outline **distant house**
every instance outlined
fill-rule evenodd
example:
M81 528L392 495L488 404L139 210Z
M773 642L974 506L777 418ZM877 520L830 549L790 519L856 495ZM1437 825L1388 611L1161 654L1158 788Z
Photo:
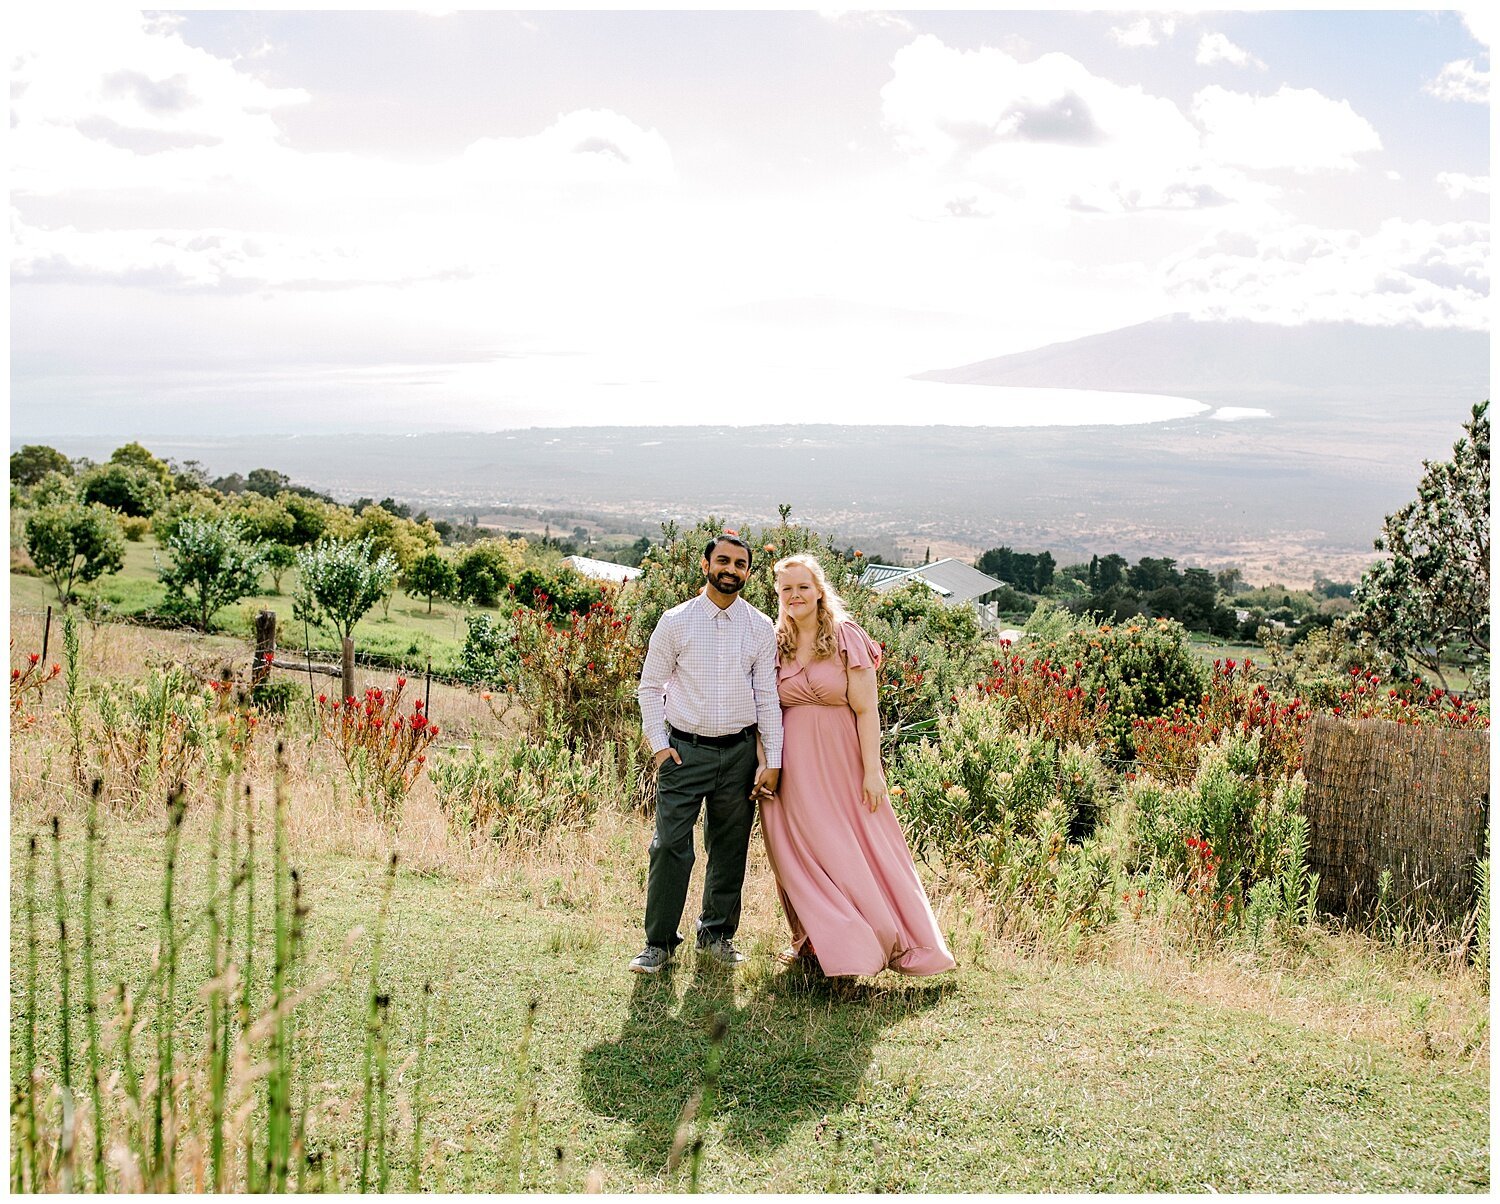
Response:
M991 592L1006 588L1004 583L955 558L946 558L913 568L876 564L868 565L861 576L861 582L879 593L884 593L918 581L937 594L946 606L968 605L975 611L982 627L991 629L997 621L996 606L978 601Z
M582 556L575 555L564 558L562 563L589 579L623 583L634 579L640 575L640 569Z

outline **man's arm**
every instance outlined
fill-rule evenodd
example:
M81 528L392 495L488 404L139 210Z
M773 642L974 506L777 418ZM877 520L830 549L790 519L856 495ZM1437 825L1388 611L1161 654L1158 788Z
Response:
M653 753L657 755L660 765L660 754L671 751L666 730L665 701L666 686L675 665L676 651L674 634L665 618L657 624L650 637L637 693L644 733Z
M782 757L783 734L780 702L777 687L777 648L774 628L766 629L760 649L753 663L751 683L756 705L758 733L765 752L764 768L759 770L752 794L768 794L777 790Z

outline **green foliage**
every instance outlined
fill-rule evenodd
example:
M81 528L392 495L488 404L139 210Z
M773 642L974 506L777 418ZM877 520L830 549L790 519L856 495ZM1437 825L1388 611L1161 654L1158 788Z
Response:
M389 554L394 561L398 570L405 570L425 551L438 545L439 539L430 523L417 523L408 518L398 517L380 505L365 507L352 524L349 537L356 540L368 540L375 554Z
M524 540L498 538L481 540L469 546L454 564L457 581L457 596L481 606L496 607L506 587L522 569L527 545Z
M161 479L148 468L129 463L113 462L96 467L84 474L79 486L79 498L86 503L97 503L123 514L133 516L151 516L166 503L166 488Z
M458 575L449 560L436 550L428 550L415 558L407 567L401 577L402 587L412 594L426 597L428 601L428 612L432 611L434 597L453 597L458 591Z
M202 685L180 666L152 670L143 682L134 686L109 682L101 683L94 695L96 722L91 743L97 750L109 800L128 810L138 812L155 800L158 792L184 782L195 768L202 768L215 743L217 731L209 698Z
M34 508L73 503L78 501L78 491L77 482L71 475L53 471L45 474L31 490L26 500Z
M1188 838L1206 842L1217 859L1217 888L1221 896L1242 900L1256 881L1270 881L1277 885L1278 909L1293 907L1305 898L1309 884L1305 874L1306 822L1300 813L1305 786L1300 774L1267 783L1256 779L1256 768L1260 755L1258 734L1248 739L1230 735L1203 752L1198 771L1190 784L1175 788L1150 777L1139 777L1126 788L1125 803L1130 816L1133 845L1141 865L1169 876L1186 876L1194 862Z
M122 533L127 541L138 543L143 541L145 536L152 531L152 521L144 517L138 517L122 516L119 521Z
M1368 631L1401 668L1412 663L1429 673L1445 690L1449 688L1444 672L1445 657L1476 671L1476 683L1487 693L1489 649L1489 513L1490 479L1488 403L1476 404L1449 461L1425 462L1417 498L1387 517L1375 547L1388 555L1366 572L1355 592L1358 628Z
M1472 963L1480 973L1487 976L1490 962L1490 858L1486 856L1477 862L1475 868L1476 903L1475 908L1475 942L1471 958Z
M24 445L10 456L10 478L13 484L24 487L36 485L49 473L54 472L64 476L72 476L73 468L67 457L52 447L45 445Z
M1085 621L1064 632L1065 620L1053 609L1040 610L1027 625L1033 637L1026 643L1027 654L1074 667L1078 682L1087 694L1101 696L1109 708L1101 723L1101 732L1110 740L1115 754L1127 759L1133 755L1133 721L1170 713L1175 706L1195 707L1207 685L1208 671L1188 643L1180 623L1166 619L1142 620L1118 626Z
M157 457L138 442L132 441L116 449L111 455L108 463L141 471L156 481L164 492L170 492L175 474L167 463Z
M280 595L282 578L286 570L295 566L297 559L296 549L284 543L269 543L262 546L264 566L272 575L272 593Z
M164 546L172 562L167 566L158 561L157 576L166 589L168 608L180 608L192 614L201 630L209 630L215 613L224 606L256 592L265 555L259 546L246 542L237 523L229 519L186 518L178 523Z
M1345 621L1337 620L1329 627L1309 633L1304 639L1289 643L1270 628L1263 628L1258 636L1268 661L1257 669L1270 688L1286 696L1299 697L1314 709L1328 709L1338 704L1340 693L1347 688L1352 670L1371 670L1388 676L1393 668L1391 660Z
M375 553L371 537L355 542L343 542L324 538L311 548L302 550L297 557L301 583L296 612L314 621L325 621L332 625L341 639L350 638L354 626L389 590L396 574L395 558L388 552Z
M307 698L302 686L294 682L282 680L268 680L252 686L249 696L251 703L265 713L280 715L287 712L298 697Z
M457 667L457 674L461 680L476 686L484 685L501 686L514 683L517 679L519 665L513 637L514 633L509 624L488 613L481 612L466 617L467 634Z
M124 563L124 539L116 516L103 506L65 503L41 507L27 518L24 533L26 548L37 568L52 582L61 600L68 601L76 584L91 582L108 573L118 571Z
M488 751L476 744L464 752L456 751L438 756L430 772L439 805L456 834L506 844L534 844L558 828L585 826L601 805L619 804L634 796L644 761L637 759L622 766L590 755L586 750L571 747L561 738L503 737Z

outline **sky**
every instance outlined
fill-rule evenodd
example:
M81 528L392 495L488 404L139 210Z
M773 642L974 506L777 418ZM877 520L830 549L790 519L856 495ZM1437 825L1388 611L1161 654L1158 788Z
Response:
M121 436L503 429L537 425L911 420L963 421L981 405L965 387L907 383L903 377L1182 313L1199 318L1487 328L1489 281L1489 86L1493 17L1453 11L774 11L552 12L156 11L29 4L5 17L10 74L11 442L85 433ZM1193 412L1188 399L1141 413Z

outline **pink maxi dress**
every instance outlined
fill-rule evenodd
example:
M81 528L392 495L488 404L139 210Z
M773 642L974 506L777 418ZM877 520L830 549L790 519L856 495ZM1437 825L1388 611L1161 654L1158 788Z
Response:
M764 842L797 951L810 942L825 975L874 975L886 967L911 976L936 974L955 967L917 874L899 822L887 800L873 814L863 802L863 771L855 715L847 699L847 669L878 667L881 650L857 624L848 620L838 627L838 655L799 667L794 658L778 665L778 686L783 709L784 747L778 798L759 809Z

